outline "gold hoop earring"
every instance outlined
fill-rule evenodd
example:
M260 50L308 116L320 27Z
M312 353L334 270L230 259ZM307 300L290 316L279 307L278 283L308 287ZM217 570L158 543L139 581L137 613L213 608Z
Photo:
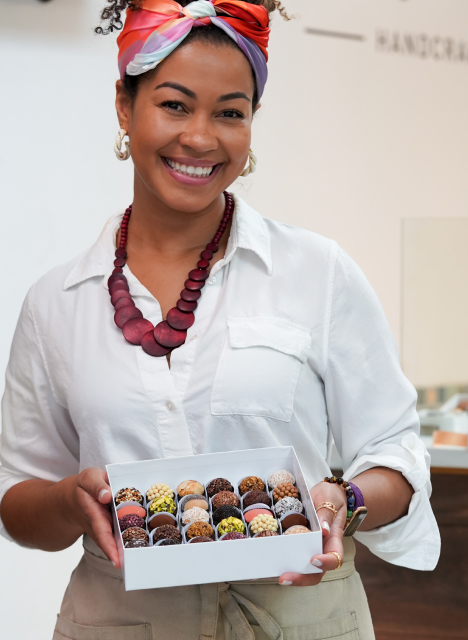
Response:
M123 161L127 160L130 156L130 143L129 139L125 141L124 145L124 149L122 151L122 145L126 136L128 138L127 130L120 128L115 141L114 150L116 156L119 160Z
M240 177L246 177L256 171L257 159L251 148L249 151L249 163L248 165L240 175Z

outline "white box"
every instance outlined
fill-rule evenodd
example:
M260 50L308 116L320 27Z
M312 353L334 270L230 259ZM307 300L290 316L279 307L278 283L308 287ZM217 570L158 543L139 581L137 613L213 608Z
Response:
M185 480L194 479L204 484L217 477L225 477L237 488L237 481L246 476L254 475L266 480L271 473L285 468L294 474L312 533L233 541L220 541L209 543L130 549L124 549L115 511L113 507L114 531L123 573L126 591L133 590L276 577L288 571L306 574L321 572L310 564L311 557L322 552L322 534L315 509L297 457L292 446L261 449L257 449L113 464L106 467L113 496L123 487L135 487L144 495L151 485L158 482L168 483L175 491L179 483Z

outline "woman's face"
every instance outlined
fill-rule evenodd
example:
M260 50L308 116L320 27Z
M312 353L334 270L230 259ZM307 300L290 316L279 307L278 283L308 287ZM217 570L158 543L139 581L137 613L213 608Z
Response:
M195 42L178 49L159 65L150 78L140 84L136 98L131 104L118 81L116 103L120 124L129 134L132 159L135 166L137 188L141 187L171 208L180 211L194 212L204 210L241 174L247 159L251 140L252 104L254 89L251 67L241 51L227 46L220 47L201 42Z

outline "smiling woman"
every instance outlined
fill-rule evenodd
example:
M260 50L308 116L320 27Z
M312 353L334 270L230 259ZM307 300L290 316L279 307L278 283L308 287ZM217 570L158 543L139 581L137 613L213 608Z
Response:
M368 510L359 538L380 556L402 566L432 570L439 555L439 538L427 497L430 489L424 449L417 439L416 393L400 370L397 351L377 298L360 270L332 240L264 218L226 190L241 175L256 168L250 147L252 122L267 80L269 13L276 9L287 17L277 0L200 0L178 3L171 0L111 0L103 12L102 34L119 30L119 79L116 86L117 157L134 161L134 199L125 212L112 216L92 249L43 276L29 291L14 338L5 389L0 476L1 533L22 544L51 551L63 549L83 535L85 552L65 595L53 639L228 640L232 638L373 640L374 636L365 594L354 568L352 535ZM109 508L113 499L104 469L107 463L267 447L280 444L294 446L309 481L323 534L323 553L303 559L320 571L313 574L286 573L246 583L196 585L127 593L124 589ZM344 464L346 479L331 477L325 458L331 429ZM282 483L269 486L300 504L296 487L284 483L284 471L276 471ZM268 539L259 540L258 552L268 554ZM147 546L147 533L139 531L138 546ZM287 535L310 531L303 526L289 529Z

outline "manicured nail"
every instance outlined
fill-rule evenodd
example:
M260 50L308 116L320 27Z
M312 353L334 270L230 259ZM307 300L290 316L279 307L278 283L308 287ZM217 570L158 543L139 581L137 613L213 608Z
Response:
M112 560L112 564L115 568L116 567L116 563L113 561Z
M292 581L287 580L283 580L283 581L279 583L280 585L284 586L288 586L292 585Z
M330 528L328 523L327 521L323 521L322 524L322 529L327 530L325 531L330 532Z
M320 560L316 559L315 558L312 562L311 560L311 564L317 567L321 567L322 566L322 562Z
M109 491L105 489L102 489L99 494L99 499L102 499L105 495L105 494L109 493Z

